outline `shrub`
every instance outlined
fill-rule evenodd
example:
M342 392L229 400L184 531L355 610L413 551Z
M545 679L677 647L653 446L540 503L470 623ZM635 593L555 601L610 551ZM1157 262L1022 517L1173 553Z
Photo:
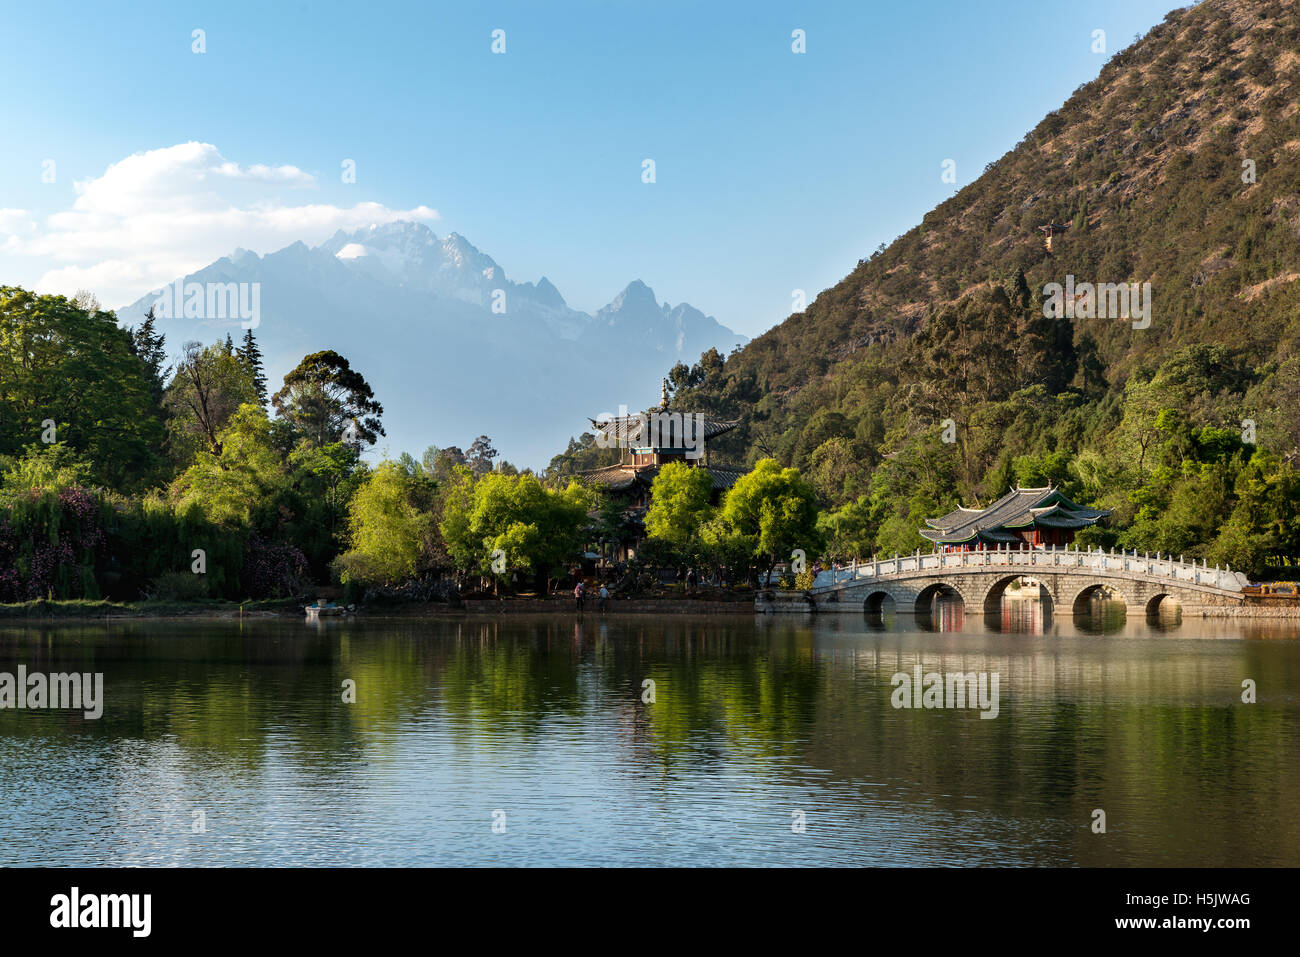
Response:
M307 583L307 561L303 552L294 545L269 542L254 533L250 535L244 558L243 579L247 596L254 598L281 598L300 594Z
M142 593L144 599L152 601L193 601L209 598L208 584L204 575L187 572L172 571L158 576L147 590Z

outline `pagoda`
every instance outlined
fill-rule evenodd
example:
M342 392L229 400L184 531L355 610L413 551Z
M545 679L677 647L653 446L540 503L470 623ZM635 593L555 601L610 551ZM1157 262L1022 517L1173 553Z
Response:
M945 550L1064 546L1072 543L1076 530L1091 526L1110 515L1110 511L1087 508L1074 503L1051 485L1037 488L1013 488L986 509L972 509L961 507L939 518L925 520L930 527L919 530L920 535Z
M710 462L707 443L739 426L739 421L716 420L701 414L671 409L667 379L662 384L660 404L642 413L589 420L596 431L598 445L603 448L620 448L619 464L577 473L581 477L622 498L624 523L628 531L627 539L619 543L617 559L628 558L644 535L644 518L651 501L651 487L662 466L670 462L680 462L706 471L711 478L714 504L749 470Z

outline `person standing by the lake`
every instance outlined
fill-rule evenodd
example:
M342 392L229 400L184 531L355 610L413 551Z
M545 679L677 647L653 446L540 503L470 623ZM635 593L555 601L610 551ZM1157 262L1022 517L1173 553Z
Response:
M584 600L585 585L583 581L579 580L576 585L574 590L574 594L576 606L576 610L580 611L583 610Z
M609 593L606 585L602 583L599 592L598 610L602 613L606 611L607 603L609 597Z

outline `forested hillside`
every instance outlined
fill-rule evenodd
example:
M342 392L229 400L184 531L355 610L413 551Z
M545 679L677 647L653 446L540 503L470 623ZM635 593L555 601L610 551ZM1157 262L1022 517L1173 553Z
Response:
M1295 471L1300 444L1300 0L1210 0L1178 11L1125 50L978 178L808 306L728 358L707 353L694 368L674 368L675 405L745 420L725 442L734 458L751 462L768 455L806 471L821 495L833 548L845 554L917 548L917 526L957 504L987 503L1013 484L1061 484L1080 501L1116 510L1111 527L1091 531L1094 541L1202 557L1263 573L1300 555L1300 482ZM1044 317L1044 286L1071 277L1078 283L1151 283L1150 325L1128 318ZM1040 225L1065 225L1048 252ZM572 448L557 467L596 457Z

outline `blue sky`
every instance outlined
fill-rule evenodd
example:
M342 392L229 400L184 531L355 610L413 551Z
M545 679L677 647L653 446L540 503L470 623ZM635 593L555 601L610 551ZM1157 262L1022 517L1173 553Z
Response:
M971 179L1175 5L1171 0L855 3L531 2L515 3L9 3L1 16L0 281L65 292L86 287L118 306L155 287L153 279L191 258L198 267L240 245L265 253L299 237L313 243L377 207L390 216L425 207L437 211L436 233L461 232L521 282L547 275L575 308L596 310L635 277L650 283L662 301L689 302L744 334L755 335L788 316L796 287L810 299ZM78 204L77 183L93 183L130 155L191 142L209 144L240 171L205 199L208 216L188 218L194 185L152 168L102 181ZM941 183L941 163L956 160L957 184ZM807 53L791 52L794 29L806 30ZM356 161L356 183L340 182L344 159ZM494 29L505 30L506 54L491 53ZM656 183L642 183L642 161L655 160ZM192 53L194 29L205 30L206 53ZM1091 52L1098 28L1106 33L1106 54ZM170 224L144 214L173 208ZM41 179L53 159L54 183Z

